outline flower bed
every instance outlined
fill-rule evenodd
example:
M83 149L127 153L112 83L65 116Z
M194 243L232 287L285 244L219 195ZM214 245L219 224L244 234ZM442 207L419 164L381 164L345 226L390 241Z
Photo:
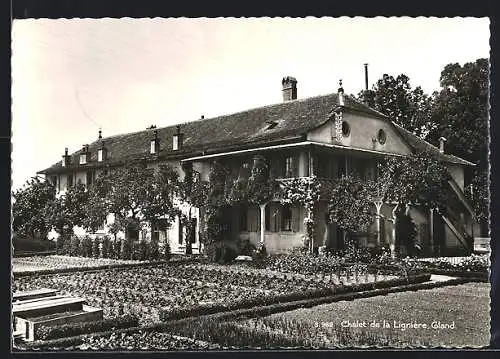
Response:
M249 301L255 305L273 302L294 300L315 293L329 293L333 288L338 289L349 283L371 283L385 279L372 278L351 273L346 277L339 278L334 276L313 278L303 278L296 276L266 276L242 271L236 272L202 266L176 265L172 264L151 265L147 267L132 267L95 271L80 271L72 273L62 273L39 276L16 276L13 282L13 291L22 291L40 288L54 288L64 294L79 296L87 300L89 304L103 309L104 319L127 314L133 314L141 318L141 325L160 321L160 311L165 318L180 317L208 309L208 311L238 307Z
M14 291L35 289L44 287L57 289L64 294L81 296L87 300L90 305L103 308L105 318L126 314L134 314L140 317L142 323L159 321L159 310L163 308L174 311L202 303L211 304L229 303L247 298L252 298L287 292L293 288L303 291L329 287L326 283L317 283L308 281L288 280L277 278L266 278L238 273L227 274L221 271L206 271L200 268L189 268L164 264L149 267L114 269L96 272L80 272L39 276L20 277L15 279L13 283Z

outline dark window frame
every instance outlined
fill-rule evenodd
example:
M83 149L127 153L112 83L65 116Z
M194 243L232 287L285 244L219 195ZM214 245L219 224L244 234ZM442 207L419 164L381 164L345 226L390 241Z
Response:
M281 231L288 231L286 232L292 231L292 209L290 205L282 205L281 210Z

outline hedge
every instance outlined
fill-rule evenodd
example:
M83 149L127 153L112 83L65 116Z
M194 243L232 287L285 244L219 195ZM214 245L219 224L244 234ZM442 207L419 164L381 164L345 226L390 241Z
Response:
M91 322L86 322L70 323L57 326L43 326L38 329L38 336L40 340L45 340L69 337L86 333L91 333L115 329L120 329L124 328L137 327L139 322L139 317L132 315L127 315L119 317Z
M14 237L12 239L12 243L14 247L14 255L25 252L39 252L56 251L56 245L55 241L49 240L29 239Z

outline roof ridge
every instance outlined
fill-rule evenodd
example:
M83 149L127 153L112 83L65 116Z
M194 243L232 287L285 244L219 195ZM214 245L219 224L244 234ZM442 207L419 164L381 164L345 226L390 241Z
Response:
M211 120L224 118L229 117L248 112L255 110L259 110L273 107L277 106L286 105L292 103L304 102L313 99L330 96L336 96L337 94L333 92L320 95L317 95L299 99L291 100L284 102L279 102L262 106L255 107L244 110L229 113L212 117L205 118L188 121L181 122L166 126L156 127L157 130L162 130L173 127L178 126L206 121ZM118 137L123 136L131 135L145 132L153 129L146 129L130 132L122 133L101 138L104 140ZM98 140L91 142L93 143Z

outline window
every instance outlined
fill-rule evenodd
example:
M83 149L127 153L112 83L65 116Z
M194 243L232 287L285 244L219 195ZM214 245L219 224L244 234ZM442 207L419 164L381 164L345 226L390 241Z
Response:
M104 151L103 149L99 149L98 152L98 162L102 162L104 159Z
M69 188L73 186L73 175L71 174L69 175L67 175L67 187Z
M345 121L343 121L342 124L342 134L344 137L348 137L350 134L350 124Z
M179 137L176 133L173 137L173 148L174 152L175 150L179 150ZM154 153L153 151L152 153Z
M265 231L270 231L270 204L267 204L265 208Z
M330 163L330 159L328 156L322 155L318 155L311 158L313 162L313 174L318 177L329 178L331 177L330 169L331 169Z
M284 177L287 178L295 177L296 176L295 165L295 161L294 157L286 157L285 160L285 170Z
M104 231L105 226L106 224L106 220L104 220L98 227L98 231Z
M248 208L245 206L241 206L239 210L239 214L240 220L239 218L240 226L240 230L243 231L248 231Z
M152 140L151 141L150 148L150 152L151 154L155 154L156 152L157 143L155 139L154 139ZM174 150L176 149L175 147Z
M81 155L80 153L80 164L86 164L87 162L87 155L86 153L82 153Z
M378 132L377 138L379 143L382 145L385 144L386 140L386 134L384 130L380 129Z
M86 183L87 187L91 186L93 182L94 176L94 172L92 171L87 171L86 176Z
M282 207L281 220L282 218L281 225L281 230L284 231L291 231L292 229L292 213L290 205L286 205Z
M179 218L178 224L179 222L178 231L178 243L180 246L183 242L183 228L182 223Z

